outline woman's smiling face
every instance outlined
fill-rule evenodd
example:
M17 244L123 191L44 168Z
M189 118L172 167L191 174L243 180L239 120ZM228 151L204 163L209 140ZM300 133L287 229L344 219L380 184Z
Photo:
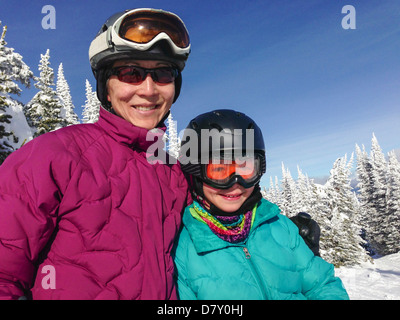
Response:
M150 74L147 74L146 78L140 84L133 84L120 81L116 75L112 75L107 82L108 98L115 113L129 122L136 126L150 130L156 127L170 109L174 99L175 91L175 86L174 82L163 84L154 82ZM149 61L127 60L116 62L112 67L126 66L131 65L149 69L164 67L170 65L161 61Z

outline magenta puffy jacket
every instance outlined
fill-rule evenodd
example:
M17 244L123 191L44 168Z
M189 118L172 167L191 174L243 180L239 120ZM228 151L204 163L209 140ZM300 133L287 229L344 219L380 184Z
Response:
M153 141L146 141L147 130L139 128L101 108L99 121L94 124L85 124L68 127L40 136L9 156L0 168L0 299L16 299L30 291L33 299L175 299L176 295L173 278L174 265L170 254L181 220L181 215L187 203L187 184L178 164L150 164L146 158L146 151Z

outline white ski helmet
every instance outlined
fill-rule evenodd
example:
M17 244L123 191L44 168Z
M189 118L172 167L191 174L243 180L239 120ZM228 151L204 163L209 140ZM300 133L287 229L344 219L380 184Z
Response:
M128 10L113 15L104 23L89 48L89 58L92 70L97 81L97 95L104 108L108 106L106 84L113 62L123 59L148 60L158 60L165 61L172 64L178 68L179 73L175 81L175 92L174 103L179 96L182 80L181 72L184 68L189 55L191 46L188 32L183 22L176 14L163 10L147 8L142 8L138 9Z

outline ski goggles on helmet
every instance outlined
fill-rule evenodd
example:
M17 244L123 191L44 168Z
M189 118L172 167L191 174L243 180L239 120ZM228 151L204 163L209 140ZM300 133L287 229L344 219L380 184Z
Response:
M175 14L163 10L149 9L135 9L127 12L119 16L113 22L114 16L108 23L108 28L97 36L93 41L89 50L89 55L90 59L97 54L112 47L121 48L132 48L139 51L147 51L157 42L164 40L168 42L174 54L186 58L190 52L190 39L186 28L182 20Z
M111 75L116 75L120 81L131 84L139 84L144 81L148 74L150 74L154 82L162 84L166 84L174 82L177 77L178 77L179 73L178 69L173 67L163 67L151 69L148 69L136 66L120 66L111 69Z
M181 19L176 15L169 12L158 10L141 10L137 11L133 10L121 17L115 24L115 30L118 30L118 36L125 40L144 45L144 44L148 45L153 42L158 37L157 41L161 38L170 41L175 46L180 49L186 49L190 44L189 36L185 26Z
M236 183L238 183L244 187L249 188L255 185L260 179L262 174L261 161L260 155L255 155L255 157L243 157L234 161L221 159L222 160L217 160L213 159L210 164L203 165L203 172L202 176L205 183L213 187L223 189L227 189L231 187Z

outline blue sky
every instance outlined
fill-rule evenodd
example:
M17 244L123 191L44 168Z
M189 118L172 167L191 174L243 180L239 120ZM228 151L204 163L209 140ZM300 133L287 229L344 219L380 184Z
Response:
M8 28L6 40L21 55L37 76L40 56L49 48L52 66L56 73L59 63L63 63L76 111L80 115L85 99L85 80L89 79L94 88L95 84L88 60L88 46L102 24L111 14L128 8L151 7L173 11L183 19L189 31L192 43L192 52L183 74L183 86L181 96L172 108L172 113L178 124L178 130L182 130L195 115L218 108L232 108L244 112L256 120L263 132L267 149L267 172L262 184L269 185L269 176L281 176L281 162L290 169L293 177L297 178L297 165L311 177L327 176L336 159L354 151L356 143L369 149L373 131L384 152L400 148L400 1L372 0L247 0L158 1L50 0L20 1L0 0L0 19ZM56 29L43 29L41 24L43 17L42 6L52 4L56 10ZM341 12L344 5L353 5L356 11L356 29L344 30L341 23L345 15ZM21 100L26 103L36 94L36 89L25 90Z

